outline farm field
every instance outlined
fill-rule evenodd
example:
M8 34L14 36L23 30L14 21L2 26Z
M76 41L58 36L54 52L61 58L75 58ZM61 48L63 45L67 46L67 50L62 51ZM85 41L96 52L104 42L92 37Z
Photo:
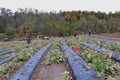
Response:
M89 1L81 0L76 0L78 1L70 0L69 2L66 0L44 1L36 0L38 1L32 0L1 0L0 3L0 80L120 80L120 10L118 6L120 6L120 1L109 0L103 0L105 1L99 0L100 1L94 0Z
M5 41L6 46L5 44L2 49L2 45L1 47L2 52L0 52L0 54L4 54L4 55L0 55L0 79L3 80L7 80L12 74L13 73L19 69L25 62L29 60L30 56L31 58L32 56L33 55L41 48L43 43L46 42L46 43L50 41L45 41L42 40L38 41L33 41L32 44L28 44L25 42L20 42L22 41L15 43L17 42L6 43ZM13 50L9 53L6 52L10 50ZM5 43L0 44L3 45ZM7 53L6 54L3 53L5 52ZM12 49L11 47L12 45Z
M31 44L27 44L25 41L5 42L1 42L0 45L0 80L90 80L120 80L120 42L118 41L107 39L103 37L94 35L90 36L84 35L85 36L80 35L76 37L78 38L72 37L63 37L65 38L59 37L53 37L48 40L41 39L39 40L33 40ZM77 47L77 49L76 50L73 48Z

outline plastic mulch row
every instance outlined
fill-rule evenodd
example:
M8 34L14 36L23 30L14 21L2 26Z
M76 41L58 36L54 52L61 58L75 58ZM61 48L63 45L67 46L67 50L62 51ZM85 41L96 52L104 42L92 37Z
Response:
M20 53L16 53L2 60L0 60L0 65L4 64L9 61L13 59L15 57L22 53L23 52L18 52ZM1 56L3 56L9 53L13 52L13 50L8 50L10 51L4 52L1 54L0 55Z
M1 56L3 56L9 53L13 52L13 50L8 50L10 51L2 52L0 55Z
M2 49L0 49L0 52L2 52Z
M21 67L18 71L11 76L9 80L29 80L29 79L33 72L35 68L40 60L42 56L45 52L53 43L52 42L48 44L42 48L33 56Z
M67 61L68 59L68 63L70 67L72 70L73 74L75 78L75 80L103 80L105 79L98 77L100 78L94 77L92 76L97 73L96 72L96 70L95 72L92 68L88 69L84 68L84 65L88 64L79 56L70 48L66 45L64 41L63 40L62 45L61 47L64 53L64 54L68 56Z
M88 47L89 48L99 52L104 52L106 50L102 48L101 48L98 46L85 42L80 42L80 44L81 44ZM120 62L120 55L117 53L113 51L108 51L112 54L111 58L117 62Z
M19 55L21 53L17 53L13 55L6 58L2 60L0 60L0 65L1 65L11 60L15 57Z
M102 39L97 38L87 37L88 39L92 40L99 41L103 43L110 44L117 44L119 42L115 41L114 41Z

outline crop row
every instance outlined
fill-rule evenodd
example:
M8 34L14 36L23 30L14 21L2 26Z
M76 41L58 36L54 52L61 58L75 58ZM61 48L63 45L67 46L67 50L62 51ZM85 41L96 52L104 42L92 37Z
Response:
M41 48L43 43L45 42L43 41L39 41L41 42L33 42L32 45L25 44L23 47L24 47L24 49L22 48L17 47L15 50L15 53L12 54L16 55L19 54L19 55L15 57L11 60L8 62L4 64L0 65L0 79L8 79L10 77L11 73L12 73L17 69L25 62L31 57L32 57L33 54ZM21 53L23 54L20 54Z
M115 42L119 41L120 40L118 36L118 38L116 37L103 36L97 35L92 35L93 38L103 39L108 40Z
M13 45L12 47L7 46L9 47L4 47L4 48L0 50L0 57L2 53L3 56L5 53L8 54L6 53L14 49Z
M29 80L30 77L32 73L39 61L43 54L44 52L45 54L45 52L52 44L53 43L49 43L49 44L41 49L39 50L41 51L39 51L33 56L28 60L30 61L28 61L24 64L22 68L21 68L14 74L12 75L14 76L10 76L12 77L8 80Z
M93 76L97 73L91 68L88 69L84 67L87 63L79 56L71 49L64 43L66 42L62 42L62 49L64 52L64 54L68 56L67 60L68 58L68 63L72 70L73 71L73 75L74 75L76 80L90 80L88 79L93 80L103 80L103 79L99 77L95 77Z
M61 51L60 50L60 44L59 39L58 39L54 41L54 43L50 49L47 56L46 55L45 59L43 63L46 65L57 64L59 64L65 61L64 57Z
M101 43L100 41L92 39L87 38L83 38L82 42L83 41L86 41L93 44L99 45L100 47L104 47L105 48L119 53L120 51L120 44L119 43L115 44L110 43L106 44L107 43Z
M0 65L12 60L13 58L19 56L17 55L21 55L21 53L22 53L27 49L23 49L22 51L16 53L12 53L14 54L2 60L0 60ZM30 50L29 48L28 50Z
M14 50L9 50L5 52L2 52L0 55L0 57L12 52Z
M24 45L18 47L14 47L14 50L6 51L8 52L3 52L0 57L0 65L12 60L13 58L19 55L25 51L23 50L27 49L25 47L27 46L22 46ZM28 47L28 49L29 49L29 48ZM9 54L8 55L8 53L9 53ZM11 53L11 54L10 55L10 53Z
M91 68L97 71L97 74L93 76L98 77L102 77L106 80L118 80L120 79L119 74L120 76L120 64L111 60L111 54L108 52L102 52L98 54L98 51L93 50L89 48L86 46L81 45L78 41L76 41L73 39L69 39L65 42L67 42L67 44L71 47L75 45L79 47L79 49L77 53L79 54L82 59L83 57L83 61L84 60L88 63L84 66L89 69L90 68Z
M12 50L18 46L21 46L27 43L23 42L24 41L14 41L12 42L0 42L0 53L5 52L11 50Z
M118 44L120 42L116 41L115 41L103 39L91 37L86 37L89 39L99 41L103 43L110 44Z
M88 43L84 42L80 42L80 44L81 44L88 47L89 48L99 52L105 52L105 49L101 48L98 46ZM120 55L117 53L113 51L107 51L111 54L113 55L110 57L116 61L120 62Z
M61 48L61 43L59 42L63 39L61 38L55 38L53 39L54 43L53 46L52 46L45 57L46 58L42 58L45 60L41 63L44 63L42 65L51 67L49 66L54 66L58 65L56 66L60 65L61 68L65 70L64 72L60 72L61 76L58 77L54 80L73 80L72 75L70 75L71 73L69 70L68 64L66 62L66 58L63 54L63 53L60 48ZM45 78L40 78L43 79L47 79ZM47 76L49 75L44 74ZM65 67L62 67L63 66Z

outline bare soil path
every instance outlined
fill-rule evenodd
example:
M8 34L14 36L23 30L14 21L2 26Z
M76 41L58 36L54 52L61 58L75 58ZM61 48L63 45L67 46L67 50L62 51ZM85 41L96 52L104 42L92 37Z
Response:
M33 74L30 79L31 80L59 80L59 79L62 75L66 69L66 67L65 63L57 64L47 65L43 64L43 62L45 58L48 53L48 52L50 49L43 55L43 56L38 65L33 73Z
M117 38L120 38L120 33L107 33L105 34L100 34L101 36L105 36Z
M55 64L51 65L48 65L50 66L44 65L40 65L38 66L33 74L34 74L31 78L30 80L59 80L60 76L61 77L65 70L65 68L64 64Z
M98 36L106 36L104 38L109 40L120 41L120 32L116 33L111 33L101 34Z

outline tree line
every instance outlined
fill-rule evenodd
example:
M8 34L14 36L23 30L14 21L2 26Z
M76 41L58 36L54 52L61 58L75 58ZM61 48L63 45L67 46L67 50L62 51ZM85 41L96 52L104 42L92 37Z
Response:
M0 35L5 35L16 36L28 36L41 35L54 36L71 35L75 32L79 33L80 35L82 32L87 33L89 28L90 30L91 28L92 33L98 34L102 33L106 33L111 32L109 33L118 32L120 31L120 12L111 13L113 12L106 13L98 11L99 12L89 11L60 11L57 13L54 11L49 12L45 12L41 11L40 13L37 9L27 9L29 8L21 9L21 8L17 11L13 13L10 9L0 8Z

